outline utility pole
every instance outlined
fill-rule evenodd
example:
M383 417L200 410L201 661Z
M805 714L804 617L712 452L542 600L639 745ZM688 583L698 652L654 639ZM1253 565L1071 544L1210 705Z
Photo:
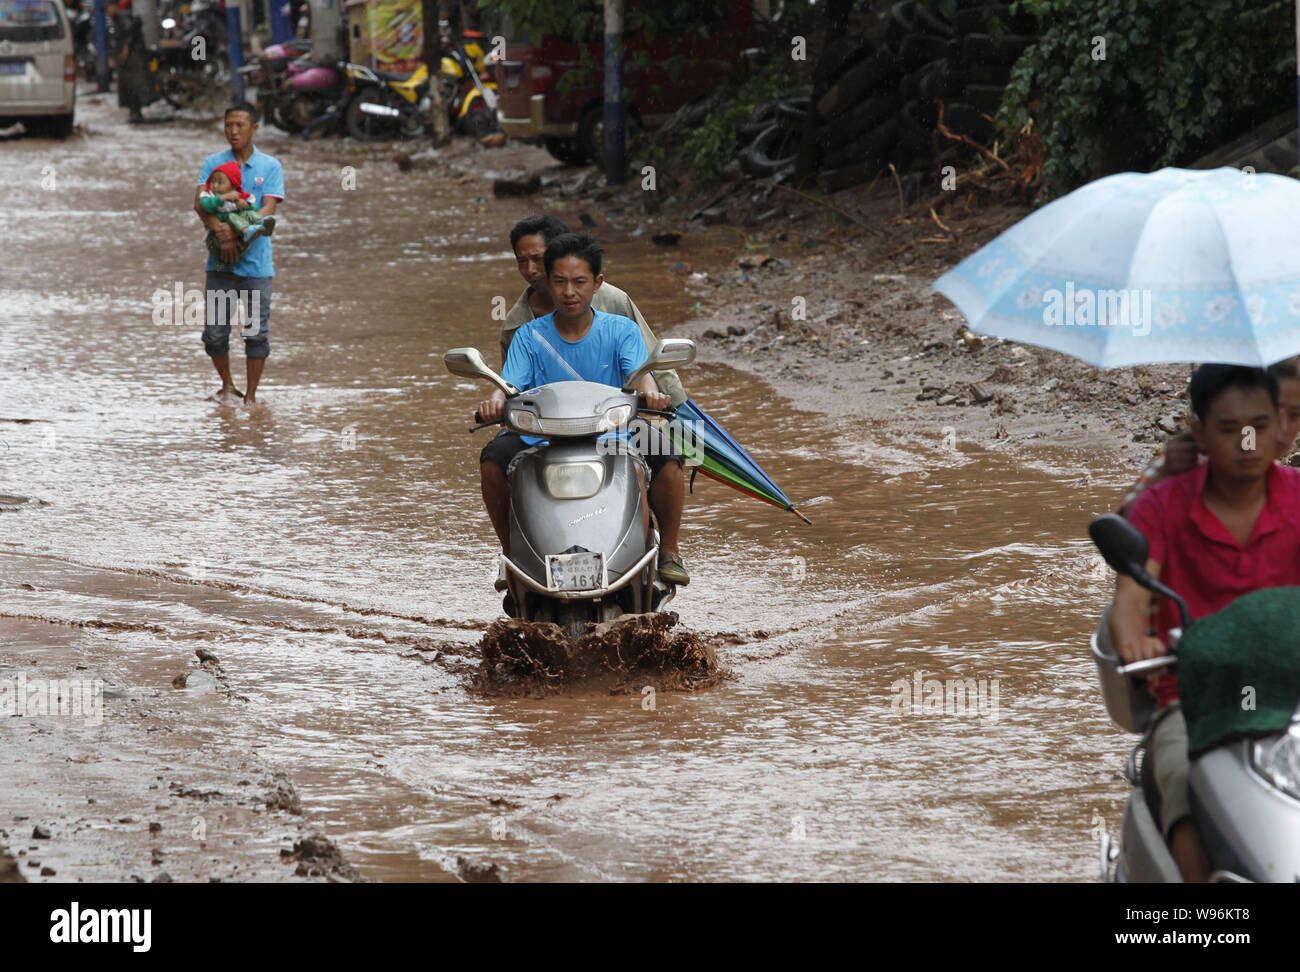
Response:
M624 62L623 58L624 0L604 0L605 30L604 41L604 145L606 182L610 184L623 184L627 176L624 98Z
M345 59L340 38L342 26L340 6L342 0L310 0L310 24L312 47L312 60L317 63L332 65Z
M272 44L283 44L294 36L294 28L290 23L290 6L288 0L267 0L267 10Z
M443 100L440 69L442 56L442 50L439 26L440 16L440 6L438 0L422 0L423 58L428 70L428 93L431 104L432 141L435 148L448 144L451 138L451 130L446 106Z
M240 0L227 0L226 10L227 22L227 45L231 71L230 83L233 102L241 102L245 99L244 76L239 70L244 64L242 44Z
M110 91L107 43L107 25L105 7L105 0L93 0L93 23L96 51L96 71L97 89L100 93Z

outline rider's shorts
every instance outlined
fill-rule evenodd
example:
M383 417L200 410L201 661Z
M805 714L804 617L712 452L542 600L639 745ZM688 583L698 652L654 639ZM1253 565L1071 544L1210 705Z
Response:
M1176 822L1191 815L1188 786L1189 759L1187 727L1179 702L1174 702L1155 714L1153 731L1147 757L1154 759L1154 772L1162 800L1161 827L1166 839Z
M657 428L641 420L634 420L630 427L633 450L648 464L652 480L669 461L674 461L681 467L684 458ZM493 461L508 473L512 459L529 446L525 443L520 435L503 429L498 435L489 441L480 453L480 462Z

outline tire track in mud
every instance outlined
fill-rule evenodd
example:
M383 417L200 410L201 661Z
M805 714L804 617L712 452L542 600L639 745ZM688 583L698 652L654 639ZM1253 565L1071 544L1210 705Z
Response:
M154 568L113 566L90 563L46 553L32 554L20 549L11 549L16 556L37 556L71 566L127 576L149 577L162 582L199 587L239 594L247 594L281 600L325 606L366 617L386 617L423 624L427 626L465 630L479 630L486 627L486 623L470 620L428 617L423 615L409 615L380 608L361 607L308 594L259 587L232 581L199 579L181 575L170 574ZM19 589L38 590L30 585L11 585Z

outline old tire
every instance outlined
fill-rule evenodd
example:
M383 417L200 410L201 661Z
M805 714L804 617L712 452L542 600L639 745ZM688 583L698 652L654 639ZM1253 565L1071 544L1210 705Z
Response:
M915 23L917 32L935 37L950 38L954 36L954 25L922 3L918 3L915 8Z
M916 32L915 11L916 4L914 0L901 0L891 7L887 20L885 35L886 45L893 53L898 54L904 38Z
M868 159L849 166L821 172L818 178L818 184L821 191L828 194L868 182L878 174L886 163L881 159Z
M968 34L962 40L962 57L967 64L1014 64L1028 47L1036 43L1036 37L1028 35L1013 35L1009 34L996 37L989 34Z
M828 168L838 168L851 165L860 160L871 158L883 159L888 157L898 140L899 124L897 118L891 117L878 127L860 136L842 147L826 154L823 164Z
M1010 4L996 3L980 3L971 5L956 12L953 22L957 35L964 35L974 33L991 33L999 24L1004 32L1027 34L1037 33L1038 25L1037 19L1029 14L1010 14Z
M918 86L918 97L928 100L938 98L945 99L961 94L965 81L965 71L944 59L932 65L922 78Z
M740 161L742 169L752 175L763 178L770 177L797 160L800 148L801 134L784 128L777 124L773 124L763 131L740 153Z
M876 45L870 41L852 37L842 37L831 43L819 61L817 69L817 77L821 78L827 87L834 85L857 65L872 58Z
M993 134L993 124L989 119L984 117L978 109L968 104L957 102L945 107L944 123L946 128L954 134L967 136L982 144Z
M828 120L846 112L861 101L863 96L895 78L897 69L895 57L886 51L882 51L852 67L837 83L827 90L817 104L817 114L823 120Z
M964 68L967 82L973 84L1005 86L1009 82L1013 69L1013 65L995 64L972 64Z
M895 92L884 92L867 99L845 115L833 125L823 128L820 141L825 148L836 149L853 141L862 135L874 129L897 112L901 104L901 97Z
M901 44L899 54L904 70L913 70L923 67L933 61L946 57L949 46L948 39L918 34L913 34L904 38Z

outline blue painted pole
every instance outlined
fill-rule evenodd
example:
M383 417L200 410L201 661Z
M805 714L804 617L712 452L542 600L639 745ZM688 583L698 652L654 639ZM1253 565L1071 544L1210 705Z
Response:
M294 37L294 29L290 22L290 5L288 0L267 0L272 44L283 44Z
M107 42L107 24L104 0L93 0L93 26L95 39L97 88L98 92L107 92L110 86L109 81L109 76Z
M231 70L231 87L232 101L236 102L243 101L245 97L244 86L244 77L239 69L243 66L242 39L240 17L240 5L236 2L227 2L227 41Z
M623 0L604 0L605 23L604 46L604 145L606 180L608 184L621 184L626 181L624 87L624 67L622 37L624 31Z

